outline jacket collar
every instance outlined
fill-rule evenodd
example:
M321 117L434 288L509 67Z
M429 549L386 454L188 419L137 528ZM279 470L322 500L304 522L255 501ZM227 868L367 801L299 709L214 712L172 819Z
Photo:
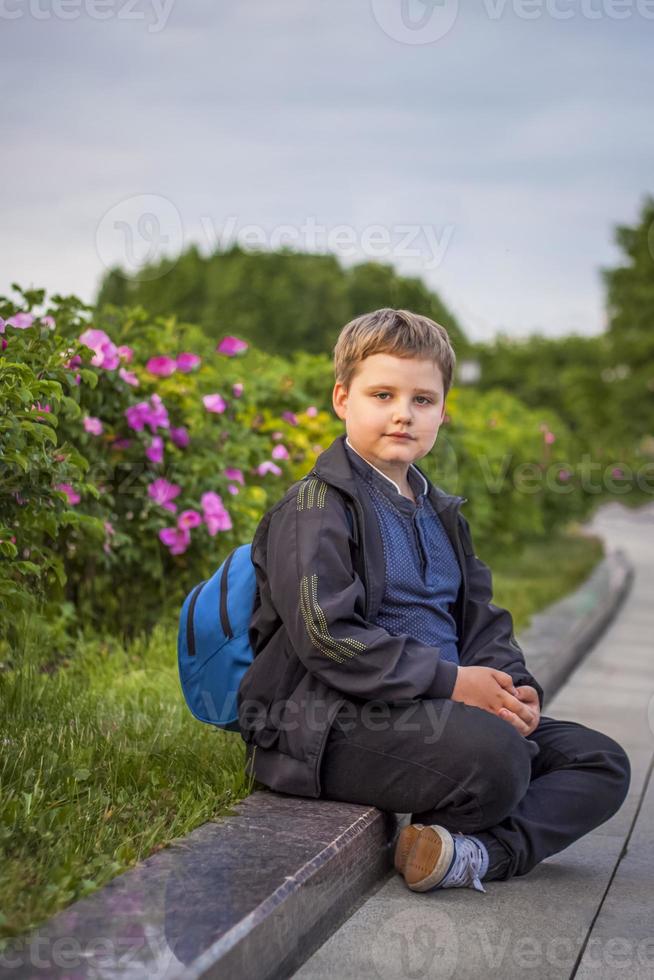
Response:
M358 452L352 445L346 435L344 444L350 457L353 468L366 475L367 480L372 480L382 487L387 494L393 488L396 495L402 495L399 485ZM407 475L409 485L417 497L427 493L429 488L426 478L420 473L414 464L409 465Z
M344 433L334 439L331 445L318 456L312 472L325 481L343 489L353 495L357 495L355 478L345 445L346 434ZM467 499L457 495L448 494L440 488L434 485L418 466L413 462L414 467L427 483L427 494L430 501L438 513L456 508Z

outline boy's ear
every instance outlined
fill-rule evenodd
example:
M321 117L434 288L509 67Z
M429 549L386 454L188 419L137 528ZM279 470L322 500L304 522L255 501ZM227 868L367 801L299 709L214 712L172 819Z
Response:
M339 418L345 419L345 411L347 400L347 392L341 382L336 382L333 389L332 396L332 400L334 409Z

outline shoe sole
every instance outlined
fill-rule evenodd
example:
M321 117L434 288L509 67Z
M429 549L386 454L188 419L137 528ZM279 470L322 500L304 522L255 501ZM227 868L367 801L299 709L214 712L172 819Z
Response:
M420 824L409 824L402 829L398 837L394 854L394 867L400 874L404 874L407 859L424 825Z
M412 890L419 892L425 892L437 886L446 874L452 862L454 855L454 841L451 835L447 832L440 833L430 825L419 831L405 860L403 874L407 886Z

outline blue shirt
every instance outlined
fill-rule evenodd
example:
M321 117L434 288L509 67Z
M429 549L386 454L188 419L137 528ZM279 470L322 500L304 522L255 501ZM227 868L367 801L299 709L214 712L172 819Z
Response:
M379 523L385 559L385 585L381 604L375 622L392 635L408 634L423 643L438 647L443 658L459 664L458 641L455 620L451 612L461 583L461 570L453 548L438 515L427 498L428 483L413 464L408 467L407 480L416 499L415 503L401 493L398 485L358 453L346 437L345 446L355 476L362 490L370 495Z

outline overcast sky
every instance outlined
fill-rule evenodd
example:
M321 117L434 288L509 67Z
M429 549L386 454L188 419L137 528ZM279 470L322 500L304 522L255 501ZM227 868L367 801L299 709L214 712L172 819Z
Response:
M397 0L243 0L227 4L222 0L0 0L0 59L2 144L0 293L13 281L92 299L103 271L115 260L132 267L153 254L173 254L192 241L205 252L244 233L267 248L287 242L296 248L337 251L348 263L370 257L393 263L401 272L422 276L455 312L471 339L491 338L499 329L514 335L600 332L606 319L599 266L616 263L613 225L636 222L644 194L654 192L652 102L654 83L654 0L464 0Z

